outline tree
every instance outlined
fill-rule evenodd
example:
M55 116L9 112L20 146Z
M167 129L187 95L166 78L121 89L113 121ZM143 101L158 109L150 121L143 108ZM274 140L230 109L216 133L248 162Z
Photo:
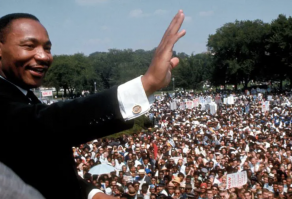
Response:
M209 81L213 72L212 55L209 53L203 53L195 55L187 56L186 57L184 53L182 59L180 56L180 63L176 70L175 68L172 75L176 77L176 85L183 88L201 89L203 84L205 81Z
M52 65L49 69L46 77L44 82L44 86L50 86L54 87L58 90L63 87L64 91L64 95L66 96L68 90L71 96L75 92L80 93L82 90L91 88L92 83L90 86L89 84L94 78L92 67L89 63L87 57L82 54L78 53L73 55L62 55L54 56L54 61Z
M291 83L292 81L292 43L292 17L287 17L283 15L279 15L277 19L272 21L271 26L271 30L268 38L266 44L268 57L267 70L271 72L273 78L280 81L280 88L282 91L282 83L285 78L289 78Z
M228 83L235 84L235 89L237 89L237 85L239 81L244 81L246 87L249 81L258 77L255 68L263 66L261 61L265 55L265 48L264 41L267 36L269 29L269 24L264 23L260 20L250 21L235 21L235 23L227 23L222 27L217 30L215 34L209 36L207 45L210 51L214 56L215 73L216 77L213 78L213 82L218 85Z

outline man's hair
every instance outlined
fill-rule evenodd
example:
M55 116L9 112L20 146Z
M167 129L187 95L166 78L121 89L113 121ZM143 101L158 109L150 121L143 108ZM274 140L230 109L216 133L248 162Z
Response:
M39 22L39 19L33 15L26 13L13 13L4 16L0 18L0 42L4 43L5 42L5 38L6 36L8 31L7 31L9 27L14 20L26 18L24 19L31 19Z

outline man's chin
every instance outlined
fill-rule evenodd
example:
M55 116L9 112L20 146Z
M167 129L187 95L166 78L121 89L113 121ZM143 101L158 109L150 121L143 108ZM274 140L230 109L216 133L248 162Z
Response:
M26 87L29 87L29 89L37 88L41 86L43 81L41 80L39 80L35 81L37 80L34 80L30 81L24 83L28 86Z

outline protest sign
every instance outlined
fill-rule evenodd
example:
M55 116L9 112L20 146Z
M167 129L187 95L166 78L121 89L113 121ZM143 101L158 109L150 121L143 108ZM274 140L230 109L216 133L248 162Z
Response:
M199 105L199 98L197 98L193 100L193 107L198 107Z
M203 97L199 97L199 103L204 103L205 102L205 98Z
M180 102L180 108L181 110L185 110L185 102Z
M171 102L170 105L170 109L172 110L176 110L177 109L177 105L176 102Z
M42 95L42 97L53 96L53 91L51 90L44 90L46 91L41 91Z
M212 101L212 97L211 96L207 96L206 99L206 103L211 103Z
M192 109L193 107L193 101L187 101L186 104L186 108L188 109Z
M264 105L265 103L265 111L269 111L270 110L269 105L269 101L265 101Z
M262 103L262 112L265 112L266 110L266 104L264 103Z
M210 112L213 116L217 111L217 104L213 102L211 103L210 104Z
M202 112L204 110L206 110L205 104L206 105L205 103L199 103L201 104L201 108Z
M231 174L227 174L227 178L226 189L229 189L233 187L239 187L245 185L247 182L247 175L246 171L242 171L244 172L240 172Z
M232 105L233 103L234 105L234 97L233 96L229 96L227 99L228 104Z

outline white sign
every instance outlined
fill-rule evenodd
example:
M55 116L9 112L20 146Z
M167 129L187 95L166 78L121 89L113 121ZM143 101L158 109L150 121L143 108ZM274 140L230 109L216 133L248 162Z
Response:
M42 95L42 97L53 96L53 91L51 90L47 90L45 91L41 91Z
M173 139L171 139L168 141L171 146L174 147L175 147L175 143L174 143Z
M233 187L239 187L245 185L247 182L247 175L246 171L242 171L244 172L240 172L231 174L227 174L227 178L226 189L229 189Z
M217 111L217 104L215 103L210 103L210 112L213 116Z
M206 109L205 104L206 103L200 103L201 105L201 109L202 111Z
M266 112L267 110L266 103L263 101L261 102L262 112Z
M172 110L176 110L177 109L177 105L176 102L171 102L170 105L170 109Z
M234 104L234 97L233 96L229 96L227 102L228 100L228 104L232 104L230 105Z
M199 98L197 98L193 100L193 105L194 107L198 107L199 105Z
M181 110L185 110L185 103L184 102L180 102L180 108Z
M265 101L265 110L268 111L270 110L269 105L269 101Z
M187 101L186 104L186 108L188 109L192 109L193 107L193 102L191 101Z
M211 103L212 101L212 97L211 96L207 96L206 99L207 103Z

